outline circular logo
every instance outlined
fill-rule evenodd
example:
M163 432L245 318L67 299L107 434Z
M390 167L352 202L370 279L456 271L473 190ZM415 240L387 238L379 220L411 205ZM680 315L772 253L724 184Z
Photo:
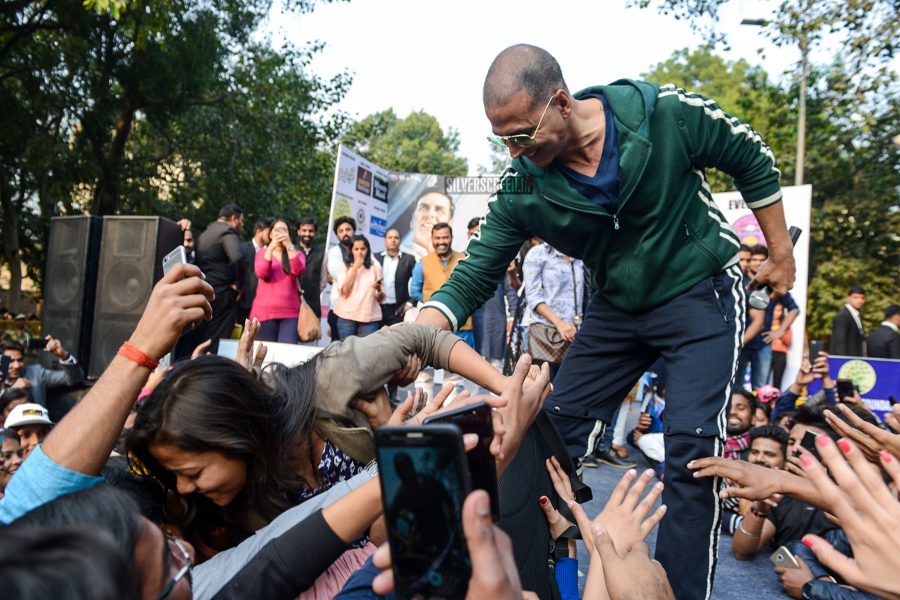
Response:
M860 395L864 395L874 388L876 381L876 373L873 367L866 362L861 360L850 360L842 365L839 370L838 375L838 379L851 379L859 388Z
M366 214L363 208L359 207L356 214L357 225L359 229L363 228L362 226L365 221Z

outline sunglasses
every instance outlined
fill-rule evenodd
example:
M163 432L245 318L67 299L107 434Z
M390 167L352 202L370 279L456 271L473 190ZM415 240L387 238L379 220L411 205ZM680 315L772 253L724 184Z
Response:
M526 148L534 146L536 136L544 118L552 102L556 96L556 91L548 101L535 129L531 135L525 134L518 134L506 136L487 136L488 141L498 146L506 147L508 142L517 146Z

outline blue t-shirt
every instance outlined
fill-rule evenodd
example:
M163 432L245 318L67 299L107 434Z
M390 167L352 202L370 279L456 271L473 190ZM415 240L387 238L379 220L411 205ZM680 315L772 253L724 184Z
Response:
M0 501L0 523L9 524L34 509L67 494L95 486L102 482L104 478L85 475L71 470L56 463L44 454L39 444L15 473L6 488L4 497Z
M564 165L557 163L553 164L566 178L573 189L599 206L605 209L612 214L616 212L618 205L619 183L620 172L619 163L619 150L617 140L617 132L613 114L607 102L602 94L591 94L584 98L597 98L602 102L605 118L606 133L600 162L596 173L592 176L583 175Z
M788 312L800 310L795 301L789 293L787 294L777 299L770 302L766 310L763 330L752 340L746 345L750 349L759 349L763 348L767 345L763 338L763 333L771 331L772 323L774 316L775 307L780 304L783 308L782 321Z

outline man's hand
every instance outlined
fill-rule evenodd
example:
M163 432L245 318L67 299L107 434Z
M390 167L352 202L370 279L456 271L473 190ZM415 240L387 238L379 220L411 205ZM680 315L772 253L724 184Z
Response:
M405 365L392 376L387 385L403 387L415 381L419 374L422 368L422 363L417 355L412 354Z
M513 374L508 378L501 397L505 401L503 407L498 407L497 411L501 414L507 432L497 458L499 478L516 453L526 432L533 422L551 390L549 365L545 362L534 380L529 377L531 369L531 356L524 353L518 360Z
M800 568L787 568L780 566L776 566L774 570L778 577L778 581L783 585L785 593L792 598L799 600L803 599L802 590L803 586L808 582L814 579L813 574L805 561L801 558L797 557Z
M192 224L190 220L188 219L182 219L178 221L177 220L177 224L181 229L183 231L191 230Z
M732 460L719 457L709 457L688 462L687 468L695 471L694 478L715 476L727 479L736 485L722 489L718 494L721 499L733 497L751 500L765 500L782 491L777 487L777 480L773 475L773 470L741 460Z
M383 387L375 391L373 398L356 398L349 403L350 407L357 410L367 417L372 429L376 429L388 424L394 411L388 396L386 389Z
M473 600L487 598L501 600L521 600L523 596L511 541L507 534L495 526L492 521L488 494L482 490L476 490L467 497L462 508L462 523L472 567L466 598ZM394 581L389 548L386 543L378 549L373 557L373 565L384 570L372 581L372 589L378 594L386 594L394 590Z
M245 320L244 327L239 342L235 359L238 364L248 370L261 367L267 353L267 347L261 343L257 348L255 355L253 353L253 346L261 326L260 322L255 318Z
M59 340L48 335L44 338L47 342L44 350L51 353L61 360L65 360L69 357L69 353L64 348Z
M215 297L212 287L203 280L203 276L197 265L181 264L176 266L157 283L151 294L143 314L130 339L131 343L151 358L158 360L171 350L185 328L190 325L212 317L210 301Z
M607 591L611 600L674 600L674 594L665 571L659 562L650 559L648 545L642 541L635 544L625 551L618 548L609 532L599 523L595 523L592 529L592 538L602 566Z

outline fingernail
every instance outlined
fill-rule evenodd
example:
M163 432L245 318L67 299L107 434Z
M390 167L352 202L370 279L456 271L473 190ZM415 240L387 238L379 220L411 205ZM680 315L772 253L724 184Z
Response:
M667 505L663 504L660 506L660 510L664 512L667 510Z
M648 469L643 472L644 477L645 476L652 476L654 473L653 469Z
M489 516L490 512L488 495L485 493L481 493L476 497L475 510L477 515L482 517Z
M827 446L829 442L829 439L827 435L821 434L816 437L816 444L823 447Z
M657 490L661 490L664 488L664 484L662 482L658 482L654 485Z
M694 462L693 460L686 464L688 468L693 468L695 461Z
M881 450L880 453L879 453L882 459L885 463L889 463L893 461L893 457L889 452L885 450Z
M625 474L631 477L633 477L637 474L635 469L629 469L627 473Z
M540 504L542 505L546 505L549 501L549 499L545 496L541 496L539 499Z
M837 444L841 451L846 454L850 452L851 448L851 447L848 441L842 438L838 440Z
M808 467L812 466L813 462L812 457L808 454L803 454L800 458L802 465Z
M473 433L468 433L470 434L464 434L463 438L465 444L477 444L478 440L478 435Z
M812 540L804 538L802 541L803 544L808 548L812 549L813 544Z

